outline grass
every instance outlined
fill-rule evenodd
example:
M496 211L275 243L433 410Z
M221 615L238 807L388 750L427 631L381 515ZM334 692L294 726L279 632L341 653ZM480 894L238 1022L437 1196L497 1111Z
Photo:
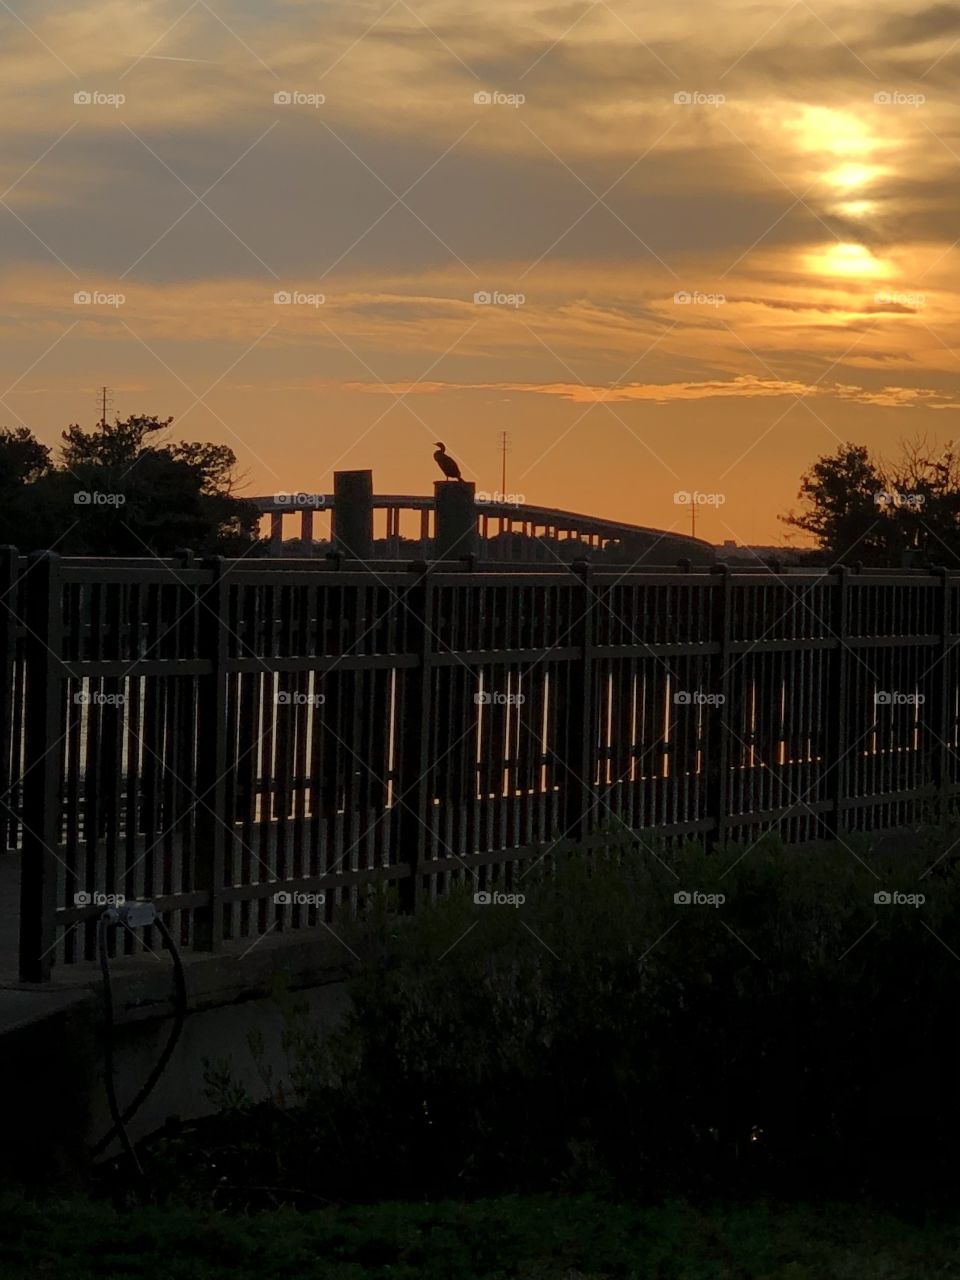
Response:
M50 1276L60 1280L293 1280L571 1280L869 1280L922 1280L960 1276L960 1220L921 1223L850 1205L776 1207L766 1204L700 1210L682 1201L650 1208L608 1203L588 1196L539 1196L425 1204L394 1203L302 1213L283 1210L236 1217L178 1208L146 1207L122 1214L102 1204L81 1200L33 1202L12 1196L0 1201L0 1276L21 1279Z

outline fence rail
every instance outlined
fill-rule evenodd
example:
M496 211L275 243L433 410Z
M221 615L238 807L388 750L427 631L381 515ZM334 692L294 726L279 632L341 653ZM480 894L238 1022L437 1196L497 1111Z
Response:
M892 828L916 819L930 794L957 792L959 577L946 573L643 572L518 570L486 572L439 564L318 567L312 562L71 560L6 552L0 562L4 582L2 764L8 779L2 815L6 850L21 859L20 964L24 980L48 978L52 965L93 958L99 894L153 899L181 944L203 951L272 931L310 928L355 904L365 882L392 881L406 909L474 876L478 887L514 885L558 841L693 834L715 841L757 838L770 827L797 842L836 831Z

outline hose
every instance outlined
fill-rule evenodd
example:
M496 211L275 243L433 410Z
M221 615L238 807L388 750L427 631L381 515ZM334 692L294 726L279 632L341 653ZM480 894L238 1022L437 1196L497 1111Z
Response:
M181 956L167 927L158 914L154 921L166 947L170 951L174 968L175 1004L174 1022L164 1048L146 1081L121 1114L116 1094L114 1075L114 1039L115 1027L113 997L107 942L107 929L122 922L117 912L108 910L99 918L97 936L100 967L103 981L104 1011L106 1026L104 1050L104 1068L107 1099L113 1126L91 1149L93 1159L103 1152L116 1135L119 1139L125 1152L140 1179L145 1181L145 1175L125 1127L150 1095L167 1066L182 1033L187 1007L186 979Z

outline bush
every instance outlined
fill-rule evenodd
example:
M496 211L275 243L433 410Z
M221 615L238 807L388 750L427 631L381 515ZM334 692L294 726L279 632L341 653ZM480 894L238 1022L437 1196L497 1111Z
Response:
M241 1187L255 1151L258 1178L337 1199L561 1189L665 1194L734 1193L928 1195L953 1189L959 1059L955 1012L960 985L960 892L956 857L933 858L925 849L882 855L861 841L788 852L771 838L752 848L732 847L707 855L697 847L567 857L548 874L529 876L513 887L527 897L521 906L474 904L471 886L401 921L380 902L349 942L362 961L353 983L353 1012L339 1033L324 1040L291 1005L287 1041L290 1069L283 1095L289 1105L236 1108L204 1131L221 1179ZM876 892L925 895L922 905L874 902ZM675 902L675 893L724 896L720 905ZM203 1165L191 1158L192 1177L203 1177Z

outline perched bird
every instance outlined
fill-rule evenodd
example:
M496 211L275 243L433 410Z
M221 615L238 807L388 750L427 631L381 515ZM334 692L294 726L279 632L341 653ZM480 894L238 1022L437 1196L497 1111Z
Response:
M435 442L437 445L437 449L433 456L441 470L448 479L458 480L462 479L460 469L456 461L446 453L444 442Z

